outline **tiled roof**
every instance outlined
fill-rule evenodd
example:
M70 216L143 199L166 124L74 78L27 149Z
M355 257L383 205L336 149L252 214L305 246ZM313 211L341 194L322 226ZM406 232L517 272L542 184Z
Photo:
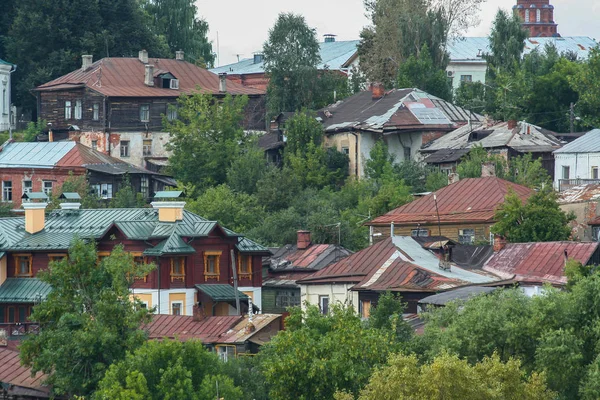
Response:
M371 91L363 91L325 108L319 113L326 132L333 133L340 131L357 130L366 130L381 132L385 130L414 129L424 127L449 130L453 130L470 119L474 121L482 121L482 117L418 89L392 89L379 99L373 99Z
M586 265L597 250L600 243L596 242L583 243L579 242L541 242L539 243L520 243L508 244L500 251L492 256L484 265L483 269L498 275L504 279L512 279L523 282L539 282L563 285L568 281L564 274L565 256L565 250L567 258L572 258Z
M8 391L8 395L21 393L26 394L20 388L30 389L31 391L27 393L32 398L44 398L49 397L49 388L43 385L46 376L39 372L32 378L30 369L22 366L20 362L19 352L8 348L0 348L0 381Z
M581 137L568 144L559 149L554 151L555 154L570 153L593 153L600 152L600 129L593 129Z
M358 252L339 262L333 264L296 283L309 285L316 284L347 283L355 283L351 290L368 290L383 291L387 290L422 291L432 291L462 286L473 283L484 283L498 280L495 276L474 269L468 270L452 265L450 271L439 269L439 259L431 252L425 249L417 242L413 238L396 236L385 240Z
M0 303L33 303L37 301L44 300L51 290L50 285L35 278L7 278L5 282L0 285Z
M529 188L494 177L486 177L484 178L467 178L447 186L435 192L422 197L372 220L366 225L387 225L393 222L400 225L437 222L436 206L433 195L437 197L438 210L441 223L472 222L489 222L493 221L495 209L502 203L511 188L523 200L527 199L533 192Z
M149 87L144 84L145 66L138 58L104 58L95 62L85 71L79 69L42 85L35 90L59 90L85 86L106 96L113 97L177 97L183 94L190 94L198 90L212 94L219 94L219 77L215 74L185 61L170 59L158 59L149 57L148 64L154 65L155 70L168 71L179 80L179 89L165 89L157 87ZM227 93L235 95L263 95L265 91L248 87L228 81L227 86Z
M321 61L317 69L342 70L348 67L349 61L350 63L357 53L358 40L346 41L324 42L320 43L320 55ZM211 69L210 71L216 74L225 73L232 75L253 74L264 74L264 62L254 63L254 58L248 58L235 63L226 65Z
M228 302L236 300L236 292L233 286L226 284L196 284L196 288L211 298L214 302ZM247 300L249 297L238 289L237 293L240 300Z
M463 126L429 143L429 144L421 150L428 153L436 151L447 151L450 149L469 149L475 146L481 146L485 148L491 148L508 147L521 152L552 152L560 147L561 143L557 138L553 136L553 132L544 129L538 126L524 122L519 122L515 128L509 130L507 121L491 126L485 126L479 123Z

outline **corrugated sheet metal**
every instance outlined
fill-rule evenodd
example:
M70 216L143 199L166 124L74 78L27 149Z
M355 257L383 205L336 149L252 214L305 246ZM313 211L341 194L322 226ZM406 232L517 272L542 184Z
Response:
M210 297L213 301L218 302L228 302L236 300L236 291L234 287L230 285L224 284L198 284L195 285L197 289ZM250 297L243 293L238 290L237 293L240 300L246 300Z
M19 352L8 348L0 348L0 382L9 385L32 389L40 392L38 397L42 398L49 397L50 388L43 383L47 376L39 372L32 376L31 369L22 366L20 360ZM10 396L12 389L9 388L8 392Z
M558 200L559 204L568 204L582 202L600 201L600 184L589 184L587 185L575 186L559 193L558 196Z
M166 239L157 244L155 247L145 250L144 254L148 256L161 256L167 254L189 254L196 253L195 249L186 243L178 234L173 234Z
M559 149L554 151L555 154L572 153L591 153L600 152L600 129L593 129L587 133L583 136L566 145Z
M76 146L76 142L66 141L64 142L19 143L10 143L4 147L0 153L0 168L17 168L21 167L28 168L52 168Z
M249 253L253 252L270 253L269 249L249 239L244 237L236 244L236 247L240 252L245 253L245 252Z
M7 278L5 282L0 287L0 303L33 303L40 300L44 300L51 290L51 286L44 282L43 282L36 278Z

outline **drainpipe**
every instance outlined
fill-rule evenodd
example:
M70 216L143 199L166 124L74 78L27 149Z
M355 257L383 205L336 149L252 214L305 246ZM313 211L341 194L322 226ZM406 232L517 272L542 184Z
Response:
M9 136L9 140L13 140L12 131L12 117L11 119L12 113L12 89L11 91L12 83L12 73L16 71L17 67L18 66L14 65L13 66L9 72L8 91L8 114Z
M359 153L358 148L358 136L357 134L353 132L348 132L351 134L355 137L355 176L358 180L359 176L359 172L358 165L359 160L358 153Z

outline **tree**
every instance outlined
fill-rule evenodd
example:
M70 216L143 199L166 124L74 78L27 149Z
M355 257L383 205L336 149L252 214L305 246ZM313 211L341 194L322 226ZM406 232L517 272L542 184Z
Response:
M483 164L491 163L494 164L496 176L503 178L505 176L506 162L500 156L491 155L481 146L475 145L458 165L456 171L461 178L477 178L481 177Z
M98 391L94 394L93 398L98 400L103 399L198 400L212 400L217 398L217 389L220 398L239 400L243 398L242 390L234 385L232 379L221 374L223 366L216 354L207 350L200 341L192 340L185 341L173 340L149 341L133 352L128 354L124 359L112 365L100 383Z
M455 355L444 353L434 359L432 363L419 366L416 357L397 354L391 356L386 366L375 371L367 386L360 394L359 400L391 399L405 400L414 399L478 400L483 399L526 399L531 400L554 399L556 394L546 388L543 377L534 373L528 379L522 370L520 361L511 358L505 363L495 354L474 365L468 363Z
M324 130L322 124L316 119L316 115L306 111L299 111L286 121L285 126L285 133L287 138L285 152L289 154L293 154L302 156L306 152L309 145L321 145L324 135Z
M244 117L244 108L247 103L247 97L243 96L232 97L228 95L218 100L209 94L196 93L190 96L186 95L179 98L178 119L173 121L164 120L165 129L171 133L170 141L166 147L173 153L169 160L170 170L176 178L186 184L192 184L199 190L224 183L227 179L227 171L239 154L240 149L246 138L241 123Z
M495 214L496 223L492 227L492 232L502 236L512 243L540 242L568 240L571 235L571 229L568 223L576 217L571 214L567 215L559 206L556 193L548 186L532 194L524 204L517 194L512 191L507 194L504 203L500 205Z
M38 322L41 327L39 334L28 336L19 349L22 363L34 372L41 371L48 375L47 383L53 386L54 392L59 395L87 395L92 393L110 365L123 359L128 351L134 350L145 342L146 334L140 328L143 323L149 322L150 311L143 307L139 301L131 299L129 289L134 277L144 276L153 266L135 264L131 254L124 251L121 245L116 247L111 254L99 263L95 244L77 240L72 245L67 256L61 261L50 263L48 269L39 273L38 278L53 288L45 301L34 307L31 320Z
M376 329L383 329L388 331L395 332L398 341L406 341L412 337L413 331L412 327L403 319L403 314L406 308L406 304L402 303L400 295L395 295L390 292L387 292L380 295L376 306L372 308L369 318L369 325Z
M290 13L280 13L274 27L269 30L269 37L263 46L265 72L267 73L270 79L268 89L268 109L271 116L283 111L297 111L303 108L313 108L314 93L317 77L317 66L320 61L319 46L315 30L308 27L303 16Z
M520 66L521 58L525 45L524 41L527 37L527 33L522 26L522 22L517 14L511 14L501 9L499 9L492 24L492 28L489 36L490 48L491 51L484 56L488 64L488 71L502 70L509 71L514 71Z
M481 112L485 107L485 85L481 82L469 82L463 81L454 93L454 102L456 105L472 112Z
M600 107L600 49L594 47L590 52L587 62L582 65L579 73L568 78L569 81L579 96L579 101L577 105L577 109L580 113L586 125L597 126L600 122L600 114L597 112Z
M126 174L121 181L119 186L119 190L116 192L114 197L110 200L109 207L112 208L138 208L146 206L146 200L141 192L135 192L130 180L129 176L130 175Z
M197 16L198 12L197 8L193 0L147 0L145 7L146 12L149 14L154 24L154 29L157 34L164 36L172 54L179 50L185 51L186 57L198 65L205 67L212 67L215 59L215 55L212 50L212 44L208 41L207 36L209 28L207 22Z
M542 165L541 158L533 159L531 152L520 156L511 158L509 162L509 169L507 178L512 182L532 188L539 188L545 185L551 185L551 180L547 172Z
M433 95L449 101L452 99L452 90L451 85L447 77L446 71L434 66L430 51L426 43L424 44L418 56L411 55L399 68L397 84L398 88L417 88Z
M269 395L270 399L315 399L331 399L336 391L343 389L355 394L368 382L372 367L385 363L387 354L397 348L393 333L382 329L366 328L351 307L335 305L331 307L329 315L322 315L316 306L308 306L305 312L293 308L286 322L286 330L279 332L269 343L264 346L259 355L261 368L270 391Z
M101 207L100 199L95 190L92 189L88 183L87 176L85 175L74 175L70 170L69 175L60 188L52 193L51 198L51 202L47 208L48 210L59 208L61 202L59 198L62 193L77 193L81 198L79 201L83 209L92 209Z
M327 69L319 71L317 79L314 105L314 109L319 109L344 99L357 91L352 89L352 84L349 80L347 75L338 71L333 71ZM361 79L358 75L355 79Z
M446 36L451 38L455 37L459 37L470 28L477 26L480 22L479 17L480 7L486 0L433 0L431 4L433 9L438 10L446 22Z
M254 194L257 190L257 185L260 180L265 174L267 170L267 161L263 150L257 146L256 142L252 141L242 148L238 157L233 160L227 171L227 183L233 190L248 194Z

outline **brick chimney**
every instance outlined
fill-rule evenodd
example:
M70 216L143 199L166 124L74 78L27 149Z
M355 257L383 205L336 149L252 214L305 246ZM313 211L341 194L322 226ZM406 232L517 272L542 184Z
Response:
M184 61L184 51L180 50L178 51L176 51L176 60L180 61Z
M84 72L89 68L90 68L93 62L93 55L82 55L82 69L81 67L82 72Z
M507 242L505 238L503 237L498 235L494 235L493 251L495 252L499 252L500 251L506 246Z
M25 211L25 231L30 234L34 234L43 230L45 226L45 210L47 206L47 194L40 192L31 192L23 195L23 200L22 207ZM40 202L33 202L33 200L40 200Z
M140 50L139 53L138 57L139 59L142 63L147 64L148 62L148 52L145 50Z
M159 222L174 222L183 220L183 210L186 203L183 201L176 201L172 200L183 196L182 191L163 191L155 193L154 199L159 201L154 201L150 204L153 208L158 210L158 216Z
M145 65L145 74L144 81L145 85L150 86L154 86L154 66L152 65Z
M509 129L513 129L517 127L517 125L518 121L516 120L510 120L507 122L508 128Z
M487 162L482 164L482 168L481 177L495 177L496 175L496 167L495 163L491 162Z
M227 92L227 73L220 73L219 76L219 92L223 93Z
M383 84L381 83L372 83L371 85L372 99L375 100L381 99L384 95L385 93L385 89Z
M310 246L311 242L311 231L301 230L297 232L297 248L298 250L302 250L306 249Z
M449 173L448 176L448 185L458 182L460 179L459 174L457 173Z

